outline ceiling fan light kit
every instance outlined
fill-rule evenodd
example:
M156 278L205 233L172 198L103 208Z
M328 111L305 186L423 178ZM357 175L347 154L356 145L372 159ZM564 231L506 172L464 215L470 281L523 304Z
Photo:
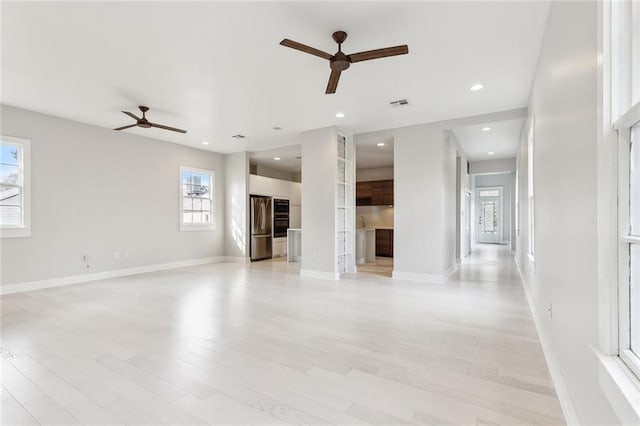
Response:
M146 119L146 112L150 109L146 106L139 106L140 111L143 113L141 118L130 112L126 111L121 111L125 114L136 120L136 123L113 129L116 130L124 130L133 127L149 128L153 127L176 132L183 133L183 134L188 131L181 129L160 124L151 122Z
M291 48L320 57L329 61L331 71L325 94L332 94L336 92L340 76L342 72L349 68L352 63L381 58L406 54L408 53L408 45L402 45L391 47L371 50L348 55L342 52L341 45L346 39L348 35L345 31L337 31L332 34L333 39L338 45L338 51L333 55L320 50L289 39L283 39L280 43L280 45Z

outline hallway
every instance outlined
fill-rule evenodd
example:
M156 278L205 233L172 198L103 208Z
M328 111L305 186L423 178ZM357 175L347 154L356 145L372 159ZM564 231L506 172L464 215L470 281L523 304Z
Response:
M507 247L480 245L445 285L394 281L387 278L332 281L303 279L280 263L207 265L2 296L3 423L80 423L351 424L464 424L473 425L564 424L521 284Z

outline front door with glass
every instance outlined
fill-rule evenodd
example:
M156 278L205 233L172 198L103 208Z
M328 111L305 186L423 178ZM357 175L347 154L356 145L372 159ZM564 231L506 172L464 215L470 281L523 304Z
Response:
M481 188L477 190L477 210L478 222L477 243L500 243L502 239L502 225L501 221L502 201L502 188Z

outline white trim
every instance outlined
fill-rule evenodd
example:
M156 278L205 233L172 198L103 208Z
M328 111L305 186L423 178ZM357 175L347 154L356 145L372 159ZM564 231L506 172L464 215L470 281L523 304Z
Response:
M249 257L239 256L225 256L220 258L224 259L223 260L223 262L230 263L242 263L242 264L246 263L250 263L250 259Z
M613 124L614 129L618 130L623 129L627 129L632 127L638 122L640 115L640 101L632 107L622 116Z
M11 284L5 285L0 287L0 294L3 295L47 288L63 286L106 279L115 278L152 272L208 264L226 262L228 257L220 256L218 257L212 257L179 261L160 264L146 265L137 267L106 271L94 273L69 276L43 280Z
M301 277L318 279L331 280L339 280L341 275L337 272L331 272L311 270L305 269L301 269L299 273Z
M599 382L602 390L622 424L628 425L640 423L640 382L619 358L615 356L608 356L603 354L597 349L592 347L599 361Z
M392 278L395 280L409 281L420 282L424 282L438 284L444 284L448 279L458 268L458 264L453 264L443 273L439 275L435 274L416 273L399 271L394 270L392 273Z
M527 288L525 276L522 271L516 257L514 260L519 275L534 322L543 352L556 393L567 425L579 425L581 424L560 369L552 353L550 343L538 316L535 304Z

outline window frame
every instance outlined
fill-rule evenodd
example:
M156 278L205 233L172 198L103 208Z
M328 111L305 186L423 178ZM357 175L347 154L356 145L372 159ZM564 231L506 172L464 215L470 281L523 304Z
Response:
M21 225L16 227L12 226L4 226L0 223L0 238L16 238L31 237L31 140L14 136L0 135L0 143L4 143L21 146L22 152L22 164L19 166L22 173L22 221Z
M640 236L631 236L630 225L630 180L631 128L640 124L640 101L614 123L614 128L618 134L618 229L617 243L618 251L618 325L618 354L623 363L640 379L640 357L631 351L630 286L630 249L632 245L640 245ZM640 140L635 142L640 144Z
M179 169L179 176L178 180L179 184L178 188L179 204L179 231L204 231L215 230L215 203L216 199L215 186L215 171L188 166L181 165ZM184 172L192 172L209 175L210 179L210 192L211 196L210 211L210 223L203 224L185 223L183 214L184 212L184 199L182 191L182 184L183 186L182 177Z

